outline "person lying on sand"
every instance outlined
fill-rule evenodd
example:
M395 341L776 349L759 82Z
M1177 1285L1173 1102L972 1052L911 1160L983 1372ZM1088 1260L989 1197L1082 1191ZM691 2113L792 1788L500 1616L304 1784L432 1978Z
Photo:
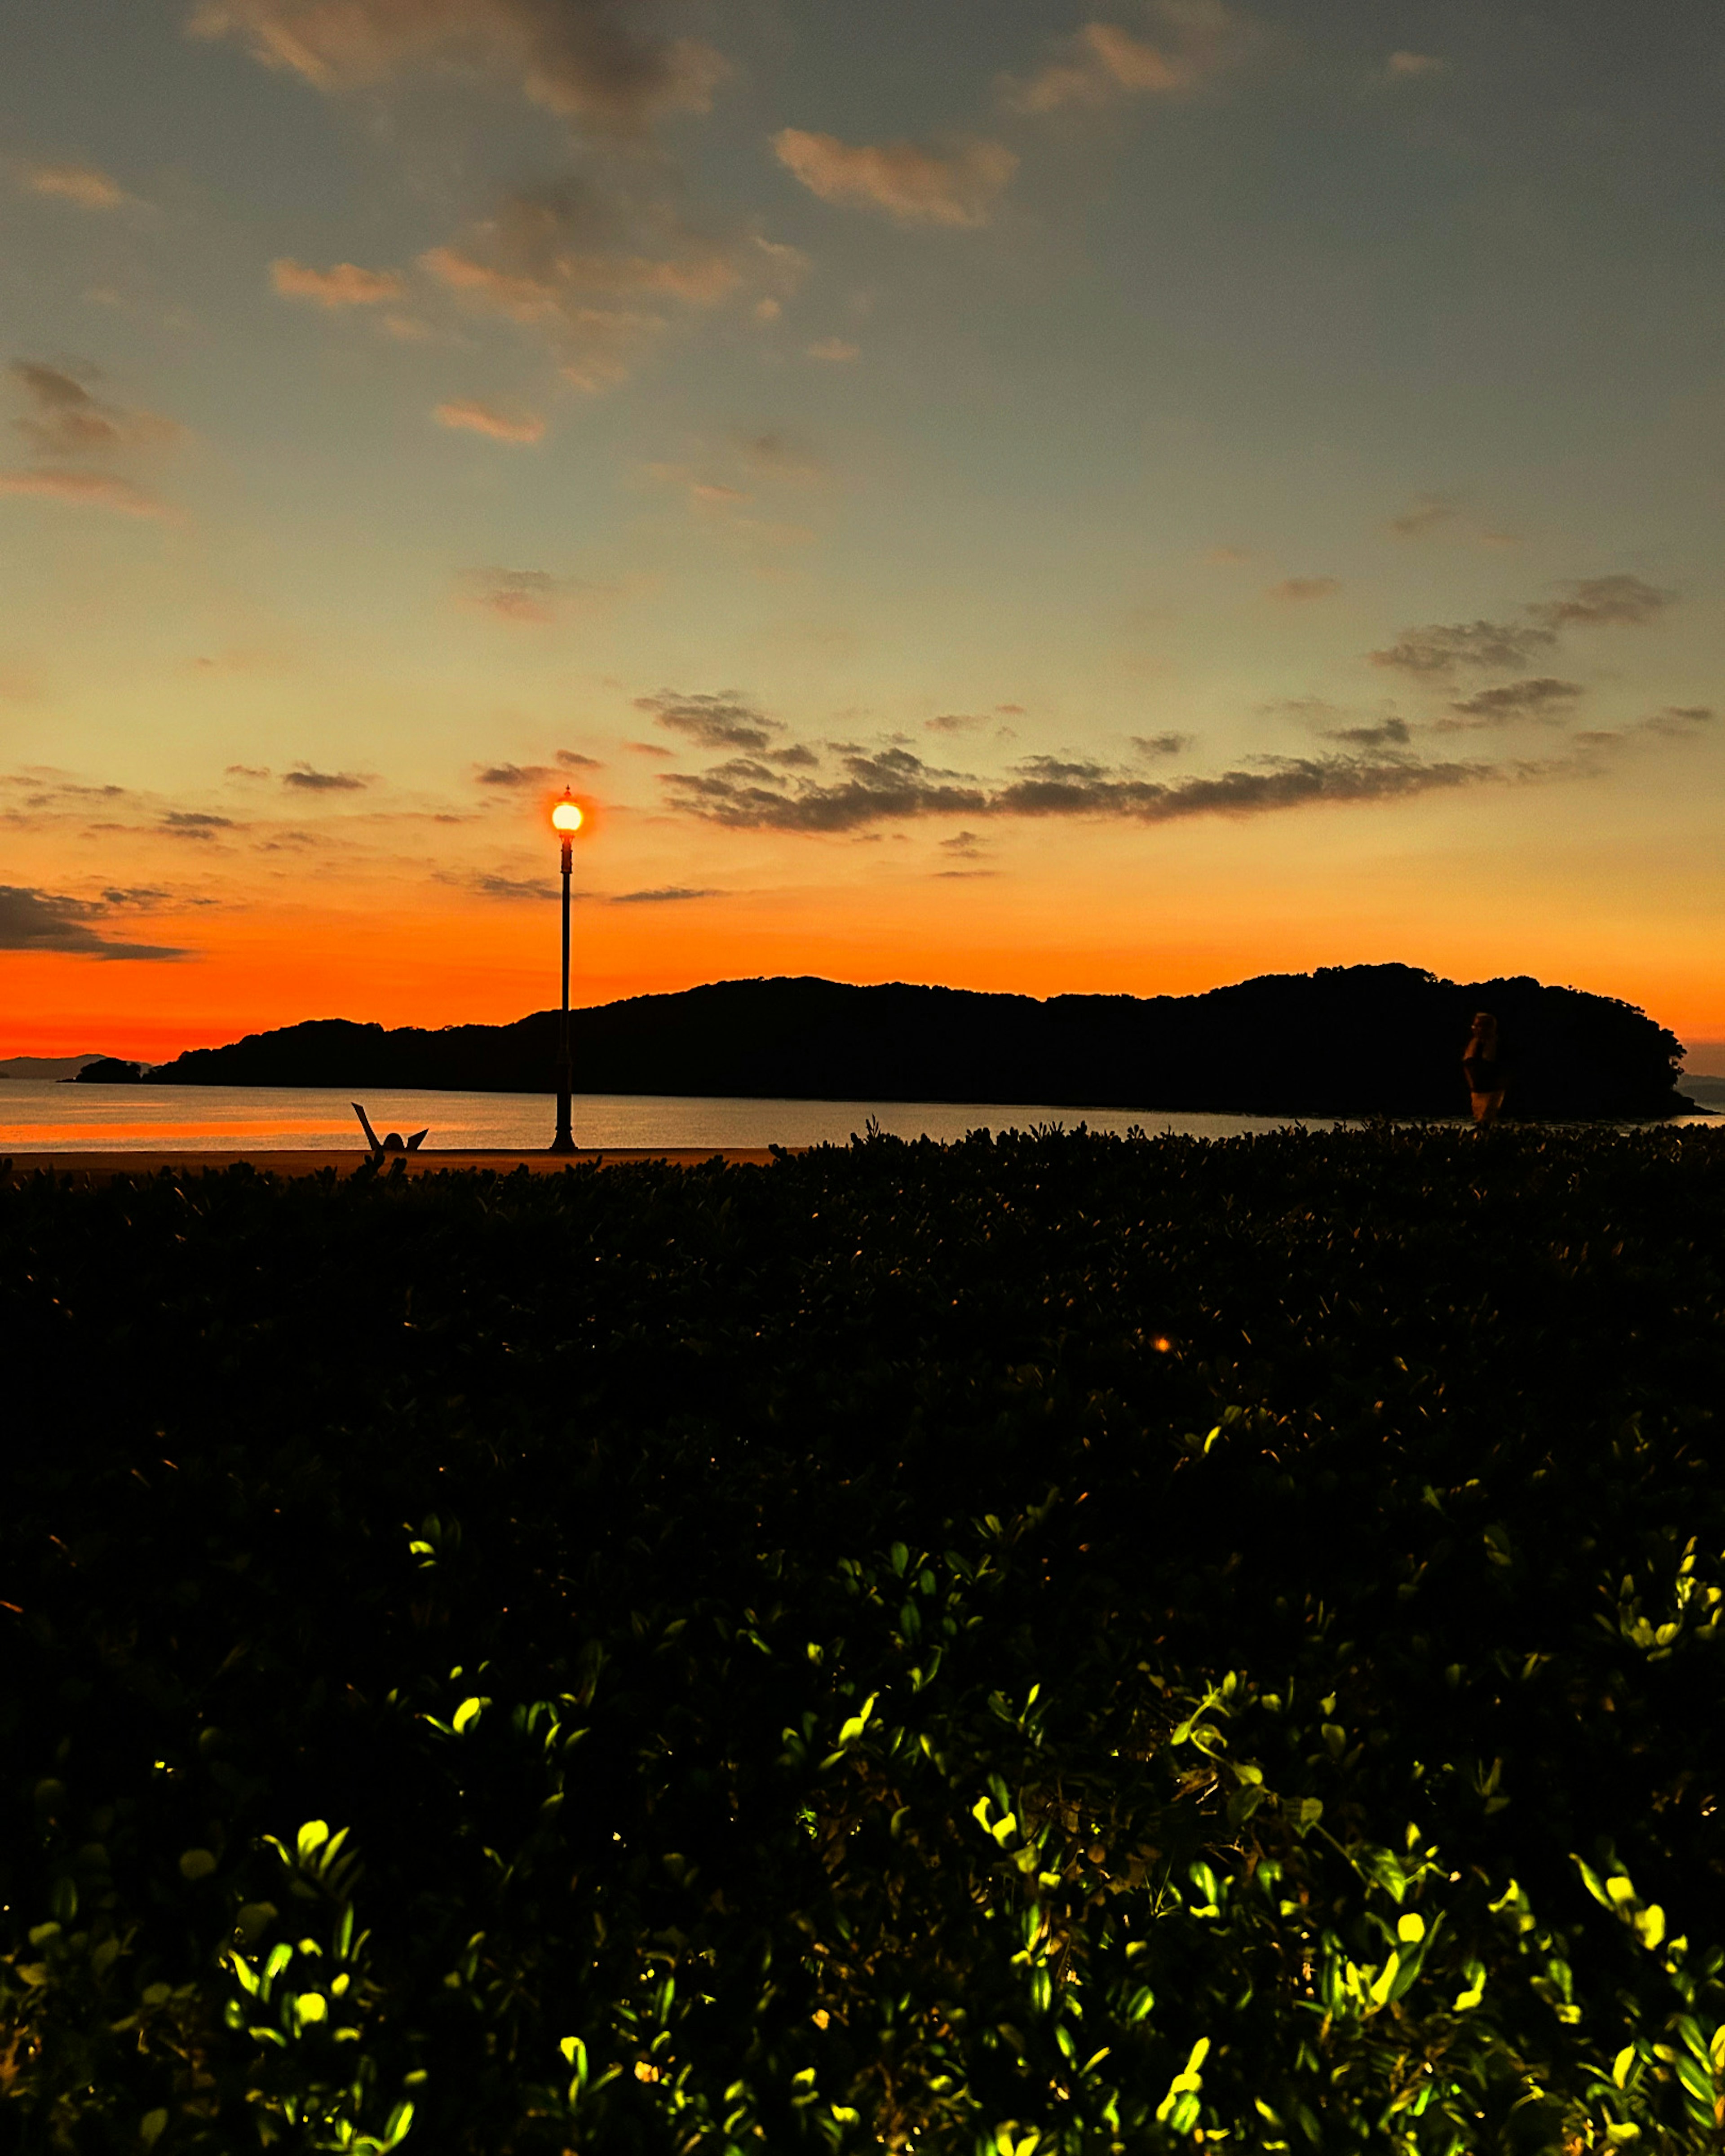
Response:
M386 1155L417 1152L429 1132L429 1127L416 1132L404 1141L399 1132L389 1132L380 1142L361 1103L351 1103L360 1122L372 1158L379 1161Z

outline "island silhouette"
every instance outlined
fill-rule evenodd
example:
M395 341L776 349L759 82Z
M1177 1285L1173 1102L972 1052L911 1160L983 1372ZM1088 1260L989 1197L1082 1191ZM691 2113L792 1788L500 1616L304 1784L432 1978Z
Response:
M922 1101L1341 1116L1465 1114L1469 1097L1461 1062L1476 1012L1496 1014L1513 1075L1507 1112L1538 1118L1659 1118L1691 1109L1676 1086L1683 1046L1668 1029L1621 1000L1521 976L1458 983L1406 964L1386 963L1270 975L1187 996L1067 994L1047 998L901 983L860 987L809 977L732 980L577 1010L572 1019L576 1090L578 1093ZM307 1021L180 1056L139 1075L142 1083L548 1092L553 1088L558 1013L546 1009L507 1024L396 1029L337 1019ZM85 1082L131 1075L111 1065L80 1074Z

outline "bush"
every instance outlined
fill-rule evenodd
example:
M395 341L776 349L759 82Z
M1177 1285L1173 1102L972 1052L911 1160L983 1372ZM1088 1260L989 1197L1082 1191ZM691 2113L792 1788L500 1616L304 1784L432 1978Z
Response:
M0 1541L8 1679L0 1713L0 2112L19 2148L552 2151L1158 2151L1206 2139L1291 2150L1717 2149L1725 2114L1725 1905L1716 1814L1725 1513L1717 1470L1725 1147L1711 1133L1384 1132L1202 1142L1040 1133L943 1148L875 1140L747 1168L577 1170L562 1176L157 1177L80 1193L40 1176L0 1191L0 1327L13 1411Z

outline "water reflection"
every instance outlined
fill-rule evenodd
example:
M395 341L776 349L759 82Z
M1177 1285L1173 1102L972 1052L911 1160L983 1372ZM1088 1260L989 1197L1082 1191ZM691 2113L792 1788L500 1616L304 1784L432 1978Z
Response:
M358 1096L378 1129L429 1127L427 1150L537 1150L549 1145L555 1119L554 1102L547 1096L397 1090L98 1086L14 1081L0 1082L0 1151L160 1150L166 1147L244 1150L364 1151L350 1103ZM994 1132L1055 1122L1122 1133L1134 1127L1209 1137L1283 1128L1290 1117L980 1104L791 1101L644 1096L577 1096L572 1107L576 1140L583 1148L623 1149L645 1147L742 1148L845 1142L873 1119L891 1135L951 1140L982 1127ZM1332 1119L1311 1119L1311 1128L1332 1128Z

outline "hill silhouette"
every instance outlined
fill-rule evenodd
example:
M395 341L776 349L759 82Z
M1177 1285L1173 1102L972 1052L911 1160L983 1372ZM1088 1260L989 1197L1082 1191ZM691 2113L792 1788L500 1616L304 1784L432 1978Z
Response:
M1492 1009L1502 1025L1512 1113L1543 1117L1659 1117L1689 1106L1675 1087L1682 1045L1638 1009L1612 998L1519 977L1459 984L1403 964L1383 964L1268 976L1192 996L1063 995L1047 999L899 983L862 988L810 978L741 979L578 1010L572 1019L577 1091L588 1093L937 1101L1320 1115L1450 1115L1466 1109L1460 1059L1475 1010ZM151 1072L146 1082L550 1092L558 1014L545 1010L507 1025L397 1029L338 1019L311 1021L182 1055Z

